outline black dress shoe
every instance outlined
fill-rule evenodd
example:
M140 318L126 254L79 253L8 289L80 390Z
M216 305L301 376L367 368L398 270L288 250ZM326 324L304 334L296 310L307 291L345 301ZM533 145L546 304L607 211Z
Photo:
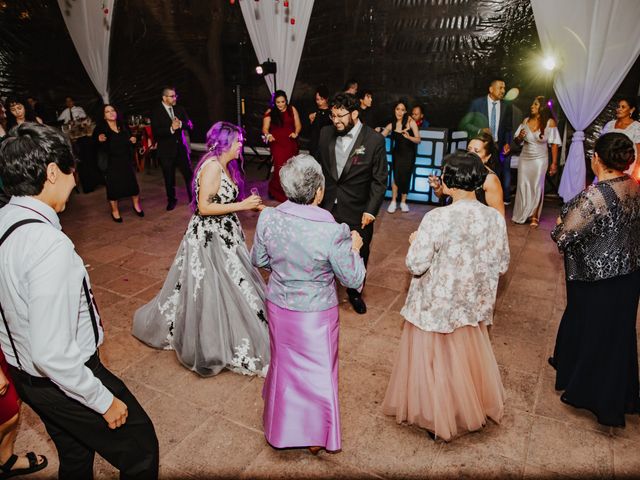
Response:
M177 202L177 200L169 200L167 204L166 210L169 211L173 210L176 206Z
M354 297L349 297L349 300L355 311L359 314L365 314L367 310L366 305L361 296L352 296Z
M114 213L111 213L111 217L114 222L118 223L122 223L123 221L122 217L120 217L116 218L113 214Z
M145 215L143 210L141 210L139 211L134 208L134 210L135 214L139 217L144 217Z

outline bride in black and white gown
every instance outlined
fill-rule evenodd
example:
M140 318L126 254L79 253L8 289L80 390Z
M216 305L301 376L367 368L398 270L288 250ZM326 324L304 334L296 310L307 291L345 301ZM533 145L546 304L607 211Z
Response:
M225 368L248 375L266 376L270 356L268 328L264 304L264 282L257 270L252 266L239 220L235 212L258 209L261 205L260 196L252 195L241 201L236 201L242 181L239 159L242 149L243 131L235 125L225 122L218 122L207 133L208 152L199 163L194 178L194 212L162 289L152 301L136 311L133 323L133 335L151 347L175 350L178 358L185 366L203 376L215 375Z

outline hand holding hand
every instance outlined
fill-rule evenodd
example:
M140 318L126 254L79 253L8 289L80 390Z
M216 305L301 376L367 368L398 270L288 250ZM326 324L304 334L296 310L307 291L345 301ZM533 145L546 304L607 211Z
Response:
M358 232L354 230L351 231L352 246L352 250L359 253L359 252L363 245L363 241L362 238Z
M410 244L412 244L415 240L418 233L418 231L414 231L414 232L410 234L409 241Z
M376 219L369 214L365 213L363 213L361 221L361 228L364 229L364 228L375 220Z
M111 405L107 411L103 415L103 417L108 424L109 428L113 430L120 427L125 424L128 414L128 409L126 404L117 398L115 396Z
M108 139L107 138L105 134L99 134L98 137L98 141L100 142L104 142Z
M253 194L241 201L242 209L245 210L251 210L256 209L262 204L262 200L260 196Z

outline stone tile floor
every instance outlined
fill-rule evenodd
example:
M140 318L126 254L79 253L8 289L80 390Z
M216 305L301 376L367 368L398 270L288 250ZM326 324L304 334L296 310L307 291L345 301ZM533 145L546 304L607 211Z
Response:
M224 372L213 378L202 379L179 365L172 351L153 351L129 335L133 312L158 293L190 216L184 189L179 189L180 202L175 210L167 213L159 169L139 175L146 218L136 218L128 202L120 202L124 224L111 222L103 188L86 195L74 195L60 220L86 263L102 313L107 339L100 352L105 364L124 379L153 419L160 440L161 478L313 478L506 477L511 478L640 476L640 416L628 416L626 429L607 429L598 425L591 414L564 406L553 388L554 375L546 360L553 348L556 330L564 308L565 294L562 260L548 235L558 213L558 206L546 206L539 230L508 223L512 259L510 269L500 282L492 340L508 394L505 417L501 425L489 424L483 431L467 435L450 443L434 442L420 429L396 424L393 418L382 416L380 409L397 346L402 320L400 313L410 279L404 265L408 237L429 207L413 205L410 213L387 214L384 206L376 226L365 296L369 309L365 316L355 314L341 292L340 389L342 416L343 452L313 456L305 450L276 451L267 445L262 434L262 379ZM57 453L37 416L25 405L16 451L34 450L48 456L51 465L34 478L56 478ZM117 478L117 472L102 459L96 460L96 478ZM257 219L257 213L242 214L241 219L250 245Z

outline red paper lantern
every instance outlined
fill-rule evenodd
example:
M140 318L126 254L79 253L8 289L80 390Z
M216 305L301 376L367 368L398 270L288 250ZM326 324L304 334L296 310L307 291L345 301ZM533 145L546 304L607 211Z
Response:
M291 25L295 25L295 18L291 18L290 21Z
M283 3L284 7L289 7L289 3L288 0L285 0Z
M107 8L104 9L104 13L106 16L109 12L109 9Z

